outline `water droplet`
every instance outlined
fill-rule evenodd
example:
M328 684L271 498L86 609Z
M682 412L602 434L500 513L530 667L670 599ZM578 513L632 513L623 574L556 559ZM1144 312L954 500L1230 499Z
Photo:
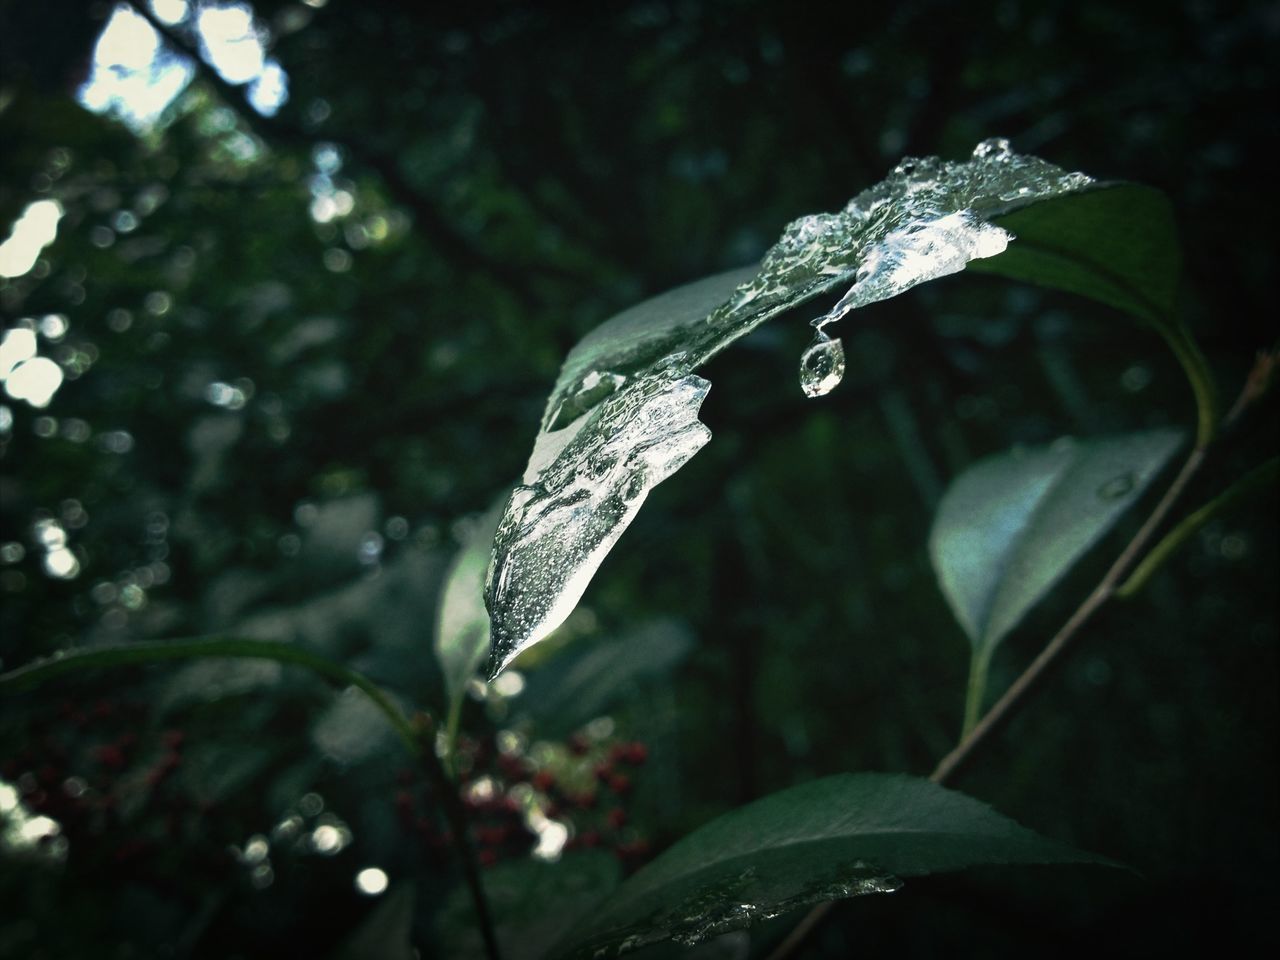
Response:
M982 159L1005 159L1011 156L1010 141L1006 138L997 137L984 140L975 146L972 157Z
M811 398L826 395L840 383L844 375L846 364L842 342L839 338L833 339L819 331L802 355L800 362L800 385L806 396Z
M1107 481L1098 488L1097 495L1104 500L1115 500L1123 497L1132 491L1135 485L1135 478L1131 471L1117 476Z

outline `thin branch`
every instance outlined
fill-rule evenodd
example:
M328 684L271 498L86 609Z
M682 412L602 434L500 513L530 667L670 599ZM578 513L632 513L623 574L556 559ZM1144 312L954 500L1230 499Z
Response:
M494 923L475 857L468 838L469 834L466 812L456 784L451 781L435 748L435 726L424 713L421 717L421 757L434 792L441 797L445 815L453 842L461 863L465 882L472 900L488 960L502 960Z
M1143 559L1124 583L1116 589L1115 594L1118 598L1128 599L1139 592L1163 563L1210 520L1224 513L1238 502L1262 488L1273 485L1280 476L1280 458L1273 457L1240 478L1226 490L1178 523Z
M1205 459L1206 449L1198 447L1191 453L1172 483L1147 519L1098 584L1036 658L978 723L966 738L938 764L929 778L940 785L953 778L983 742L1006 724L1027 696L1041 681L1051 665L1060 658L1077 636L1081 628L1115 592L1119 584L1140 555Z

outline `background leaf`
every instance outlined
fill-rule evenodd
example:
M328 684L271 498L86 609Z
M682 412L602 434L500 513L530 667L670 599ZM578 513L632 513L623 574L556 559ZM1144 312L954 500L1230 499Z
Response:
M689 944L813 902L899 889L901 878L996 864L1075 863L1110 864L1106 860L1037 835L975 800L922 779L899 775L864 773L829 777L784 790L726 814L690 834L633 877L593 913L592 923L560 951L568 957L614 955L671 938Z
M1016 238L1002 255L970 263L968 269L1075 293L1097 300L1157 325L1172 321L1181 257L1172 209L1167 197L1159 190L1133 183L1113 183L1060 198L1050 198L992 220L1012 233Z
M930 534L929 552L942 591L978 655L985 657L1069 569L1128 509L1183 442L1181 431L1162 429L1105 439L1078 442L1066 437L1048 446L1008 452L979 462L960 475L944 494Z
M451 728L456 722L456 716L465 694L467 682L473 677L488 651L490 641L489 618L483 599L483 589L492 540L506 497L504 492L475 525L447 573L437 616L434 647L444 678Z

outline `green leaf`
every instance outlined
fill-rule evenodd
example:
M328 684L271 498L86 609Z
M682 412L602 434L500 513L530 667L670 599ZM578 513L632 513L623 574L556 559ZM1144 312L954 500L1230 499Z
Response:
M612 956L668 939L688 944L818 901L898 890L903 878L990 864L1113 863L1040 836L973 799L917 777L865 773L829 777L784 790L726 814L690 834L624 883L615 894L592 911L589 923L564 940L554 955L573 958Z
M559 862L551 863L528 859L505 861L483 870L482 881L504 960L543 960L550 946L567 929L573 929L594 906L618 886L621 869L615 856L601 851L580 851L565 855ZM442 957L481 957L485 955L471 900L461 885L447 898L436 920L437 939Z
M483 599L484 580L490 557L491 545L506 497L505 492L476 523L448 571L441 597L435 632L434 650L442 671L448 700L447 716L451 739L469 679L474 677L490 646L489 617Z
M986 658L1023 617L1136 500L1184 441L1181 430L1162 429L1087 442L1063 438L1049 446L1015 450L980 461L960 475L946 491L934 520L929 543L930 555L941 589L979 657Z
M839 286L848 291L815 325L821 328L859 307L899 295L914 286L961 271L971 261L1005 251L1010 235L991 221L1033 204L1095 188L1093 179L1009 150L1004 141L987 141L962 162L907 157L883 181L861 192L839 211L805 216L789 224L759 266L701 281L619 314L591 333L570 352L552 392L522 482L515 488L498 528L486 594L493 636L487 674L491 679L526 648L549 635L571 613L601 562L639 511L650 491L680 468L710 440L710 432L696 417L711 384L693 373L730 344L772 318ZM811 394L832 388L844 366L838 344L822 333L804 356L803 390Z
M1130 183L1108 183L1095 189L1044 200L992 220L1016 237L1003 254L971 263L967 269L1024 281L1089 297L1157 325L1172 323L1181 258L1173 212L1166 196L1157 189Z

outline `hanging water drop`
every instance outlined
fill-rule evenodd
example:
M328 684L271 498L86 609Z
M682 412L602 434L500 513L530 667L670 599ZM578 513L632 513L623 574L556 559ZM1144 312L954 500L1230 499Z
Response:
M806 396L812 398L825 395L837 386L843 378L846 364L842 342L839 338L833 339L818 330L813 340L801 356L800 365L800 385Z

